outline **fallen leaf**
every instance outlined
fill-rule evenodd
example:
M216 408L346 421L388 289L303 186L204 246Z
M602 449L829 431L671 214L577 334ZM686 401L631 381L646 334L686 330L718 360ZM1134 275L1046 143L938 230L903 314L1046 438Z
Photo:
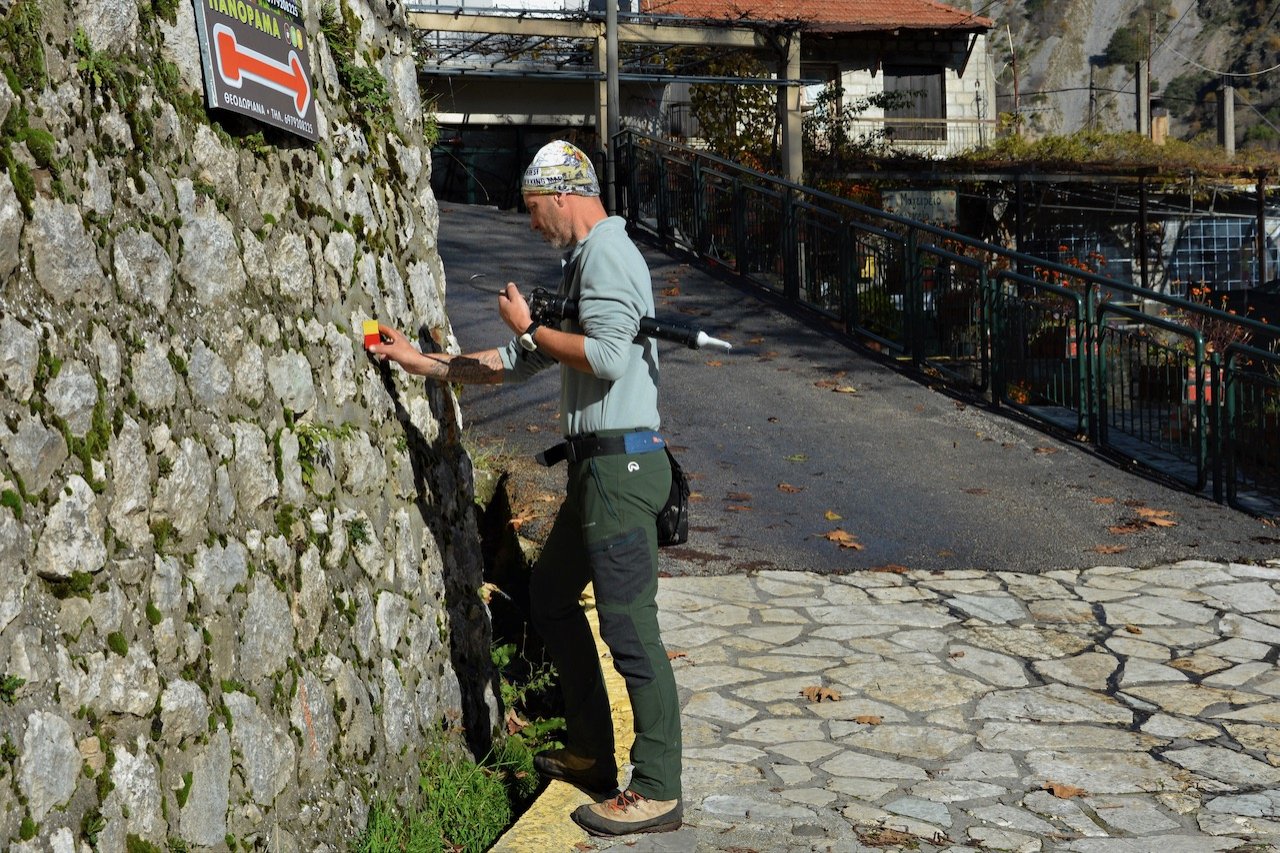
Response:
M1035 447L1033 452L1039 455L1045 455L1052 454L1058 452L1058 448L1048 447Z
M752 496L750 493L736 492L731 492L726 494L725 499L730 501L745 502L752 500Z
M906 566L891 563L879 566L873 567L868 570L872 572L884 573L905 574L910 571Z
M966 494L981 496L990 494L989 489L978 487L973 488L967 488L963 490Z
M835 512L831 510L827 510L824 517L829 521L835 521L842 520L842 516Z
M481 585L479 592L481 600L486 604L490 603L494 592L501 592L495 583L490 582L486 582Z
M803 491L803 487L798 487L784 482L779 484L777 488L779 491L790 494L794 494Z
M508 734L515 734L521 731L529 725L528 722L521 719L514 708L509 708L506 714L504 722Z
M678 286L673 286L662 291L662 295L666 297L675 297L680 295L680 290Z
M1046 781L1042 787L1043 790L1048 790L1056 797L1062 799L1069 799L1077 797L1083 797L1088 795L1087 790L1074 786L1068 784L1050 781Z
M865 546L857 541L857 537L841 529L837 529L824 534L824 538L836 543L842 548L846 548L856 550L863 550Z
M668 650L667 653L668 660L674 660L688 657L687 653L682 651L678 651Z
M1103 554L1117 554L1122 553L1128 550L1128 546L1113 544L1100 544L1086 550L1096 553Z
M784 457L785 461L794 462L804 462L808 460L808 455L801 453L799 453Z
M532 433L538 433L541 431L541 427L536 424L528 424L525 428L527 432Z
M830 688L822 686L812 686L801 689L800 694L812 702L817 703L824 701L840 701L841 697L840 693Z
M1124 625L1124 630L1129 633L1137 635L1144 633L1141 627L1131 624Z
M1144 521L1153 526L1162 527L1170 527L1177 526L1177 522L1171 519L1172 512L1168 510L1160 510L1143 507L1137 509L1138 516Z
M508 524L513 530L518 531L525 523L538 517L537 513L529 512L516 515L509 519Z
M858 715L853 718L853 722L865 725L881 725L884 719L878 715Z
M719 360L710 360L704 363L710 367L718 368L723 366L723 361Z
M1114 498L1108 497L1096 497L1092 499L1092 503L1103 505L1111 505L1116 502Z
M739 512L751 512L752 507L745 505L740 505L732 504L725 507L726 511Z
M748 343L754 345L758 345L764 342L765 338L760 336L749 338Z
M840 386L833 389L836 393L857 394L857 389L852 386Z
M1117 535L1125 535L1139 532L1147 526L1137 521L1130 521L1118 525L1114 525L1107 528L1110 533Z
M965 656L965 652L962 650L958 650L953 652L949 653L948 657L952 659L956 659L961 658Z
M816 387L824 389L835 389L839 384L834 380L825 379L827 380L819 380L813 383Z
M1191 671L1193 672L1197 670L1197 664L1194 660L1187 658L1178 658L1169 661L1169 666L1182 670Z

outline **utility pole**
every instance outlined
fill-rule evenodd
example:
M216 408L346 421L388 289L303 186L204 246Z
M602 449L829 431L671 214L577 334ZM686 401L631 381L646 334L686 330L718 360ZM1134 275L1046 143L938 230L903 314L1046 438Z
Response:
M1011 65L1013 80L1013 124L1015 134L1020 134L1020 120L1019 85L1016 50L1013 43L1010 26L1006 25L1006 30L1011 56Z
M1218 140L1228 158L1235 156L1234 87L1224 78L1219 94L1218 115Z
M606 0L606 77L607 101L606 106L607 128L604 143L606 162L606 204L610 213L617 213L615 180L617 152L615 140L620 128L619 106L618 51L618 0Z
M1149 64L1146 60L1142 60L1137 63L1135 79L1136 85L1136 102L1135 106L1136 128L1137 133L1143 136L1150 137L1150 89Z

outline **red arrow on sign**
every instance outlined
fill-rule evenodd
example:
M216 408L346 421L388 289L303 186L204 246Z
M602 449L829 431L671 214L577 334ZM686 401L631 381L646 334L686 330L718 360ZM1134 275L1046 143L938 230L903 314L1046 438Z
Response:
M254 50L237 43L235 32L224 24L216 24L213 28L215 48L218 57L217 68L222 81L233 88L240 88L246 78L275 90L292 96L297 113L300 118L304 116L311 96L311 87L296 51L290 50L287 64L283 64Z

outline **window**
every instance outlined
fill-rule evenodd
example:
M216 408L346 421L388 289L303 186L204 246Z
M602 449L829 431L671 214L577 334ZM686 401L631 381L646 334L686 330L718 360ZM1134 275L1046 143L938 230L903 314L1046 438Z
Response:
M900 93L910 99L908 104L885 110L886 130L893 142L924 142L945 141L947 136L943 73L940 67L896 65L885 64L883 68L885 93Z

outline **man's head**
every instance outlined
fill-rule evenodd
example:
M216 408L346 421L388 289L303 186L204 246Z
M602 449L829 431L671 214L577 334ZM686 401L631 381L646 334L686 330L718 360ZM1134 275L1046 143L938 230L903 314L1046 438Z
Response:
M522 194L527 195L552 194L569 194L585 196L600 196L600 186L593 166L588 156L577 147L565 141L557 140L544 145L537 153L525 172L522 181Z
M522 192L525 204L530 213L530 226L556 248L565 249L573 246L587 235L594 224L606 215L600 199L600 186L592 163L585 153L570 143L557 140L542 147L526 170L522 182Z

